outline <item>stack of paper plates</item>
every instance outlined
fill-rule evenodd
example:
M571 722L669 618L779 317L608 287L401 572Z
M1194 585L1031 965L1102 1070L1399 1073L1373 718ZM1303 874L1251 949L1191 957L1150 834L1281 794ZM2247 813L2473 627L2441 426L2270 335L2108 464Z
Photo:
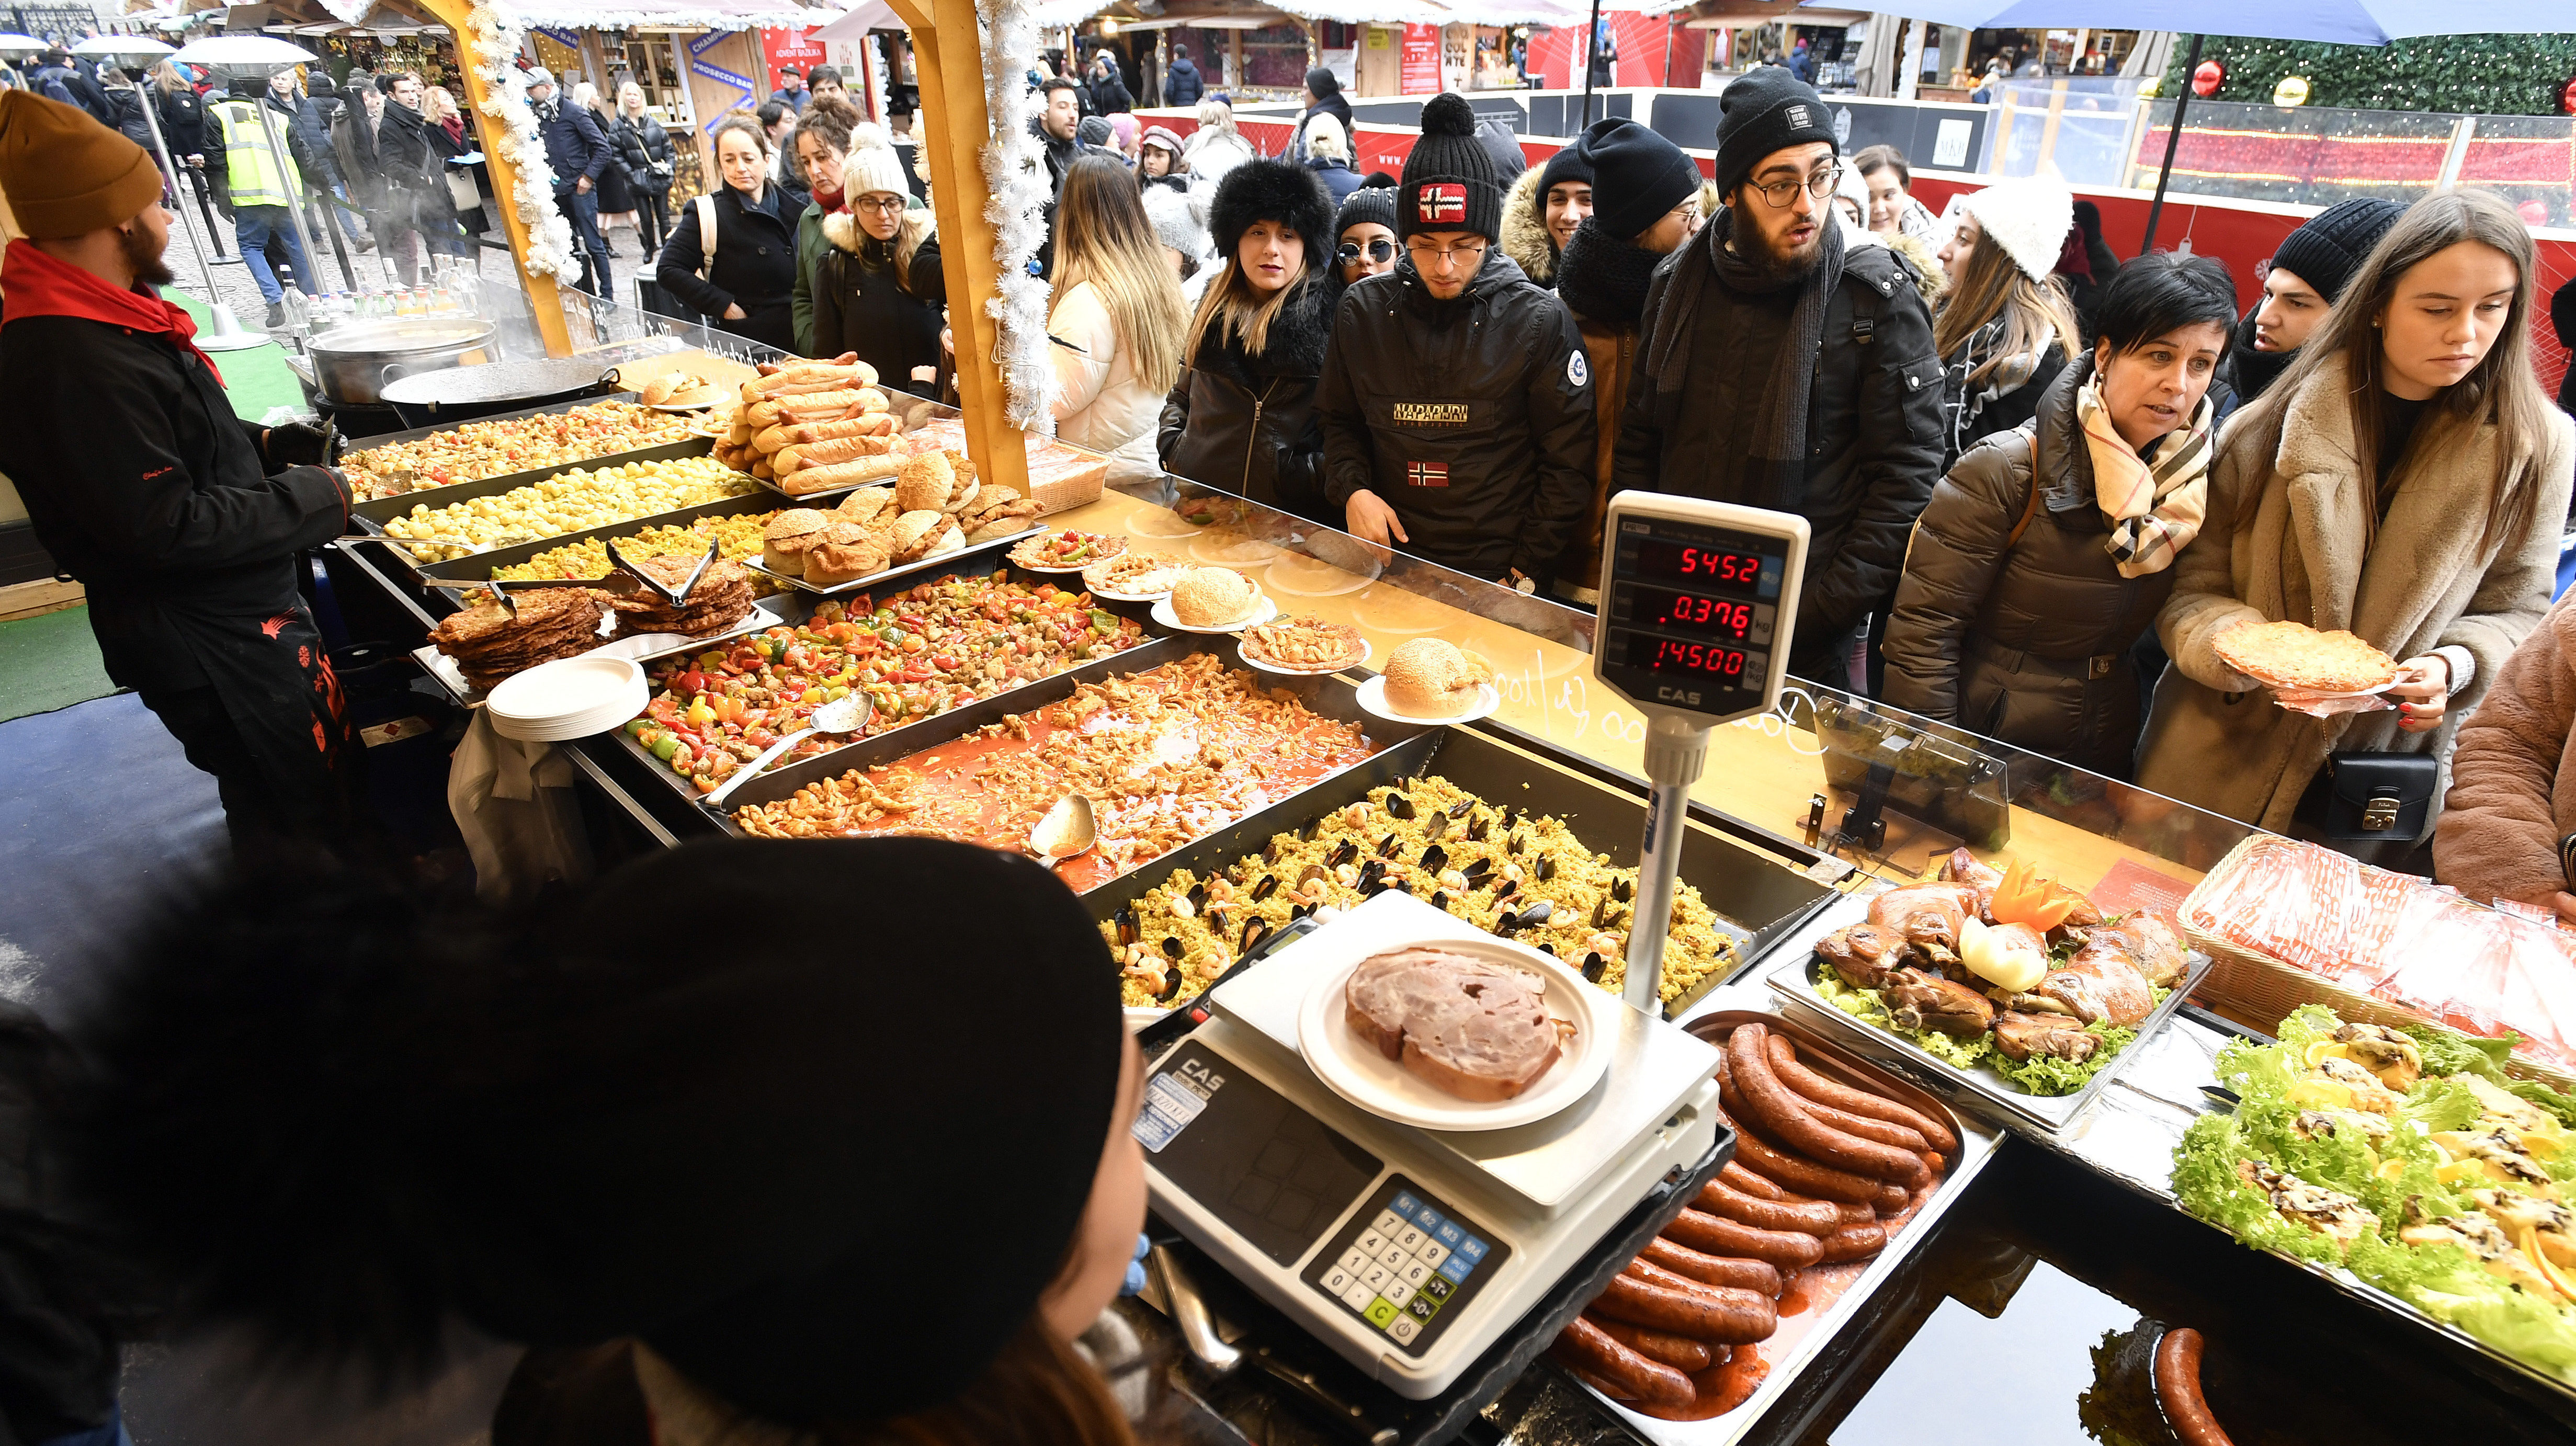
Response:
M636 662L623 658L590 654L546 663L510 677L493 689L486 704L495 730L506 737L529 742L552 742L581 738L614 730L642 712L650 695L644 672Z

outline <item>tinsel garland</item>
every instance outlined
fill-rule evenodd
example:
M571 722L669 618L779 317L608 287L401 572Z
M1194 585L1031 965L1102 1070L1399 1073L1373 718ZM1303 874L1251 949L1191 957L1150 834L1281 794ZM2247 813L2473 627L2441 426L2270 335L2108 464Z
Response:
M534 109L527 96L524 75L515 64L523 43L526 21L515 14L506 15L487 0L475 0L468 17L477 71L487 90L486 119L498 123L484 126L485 143L515 171L516 183L512 204L528 235L526 269L572 283L581 275L581 265L569 221L554 202L555 176L547 160Z
M863 50L871 68L874 84L873 91L876 113L873 118L882 124L891 125L891 106L892 94L889 67L884 45L879 37L870 34L863 42Z
M1054 426L1051 410L1057 391L1047 335L1050 286L1028 268L1046 239L1045 208L1052 196L1043 148L1032 122L1042 113L1044 92L1030 92L1026 78L1040 53L1038 7L1027 0L977 0L986 40L983 71L992 133L980 156L990 192L985 214L996 235L997 285L985 308L999 330L996 361L1005 386L1005 415L1012 427L1051 434Z

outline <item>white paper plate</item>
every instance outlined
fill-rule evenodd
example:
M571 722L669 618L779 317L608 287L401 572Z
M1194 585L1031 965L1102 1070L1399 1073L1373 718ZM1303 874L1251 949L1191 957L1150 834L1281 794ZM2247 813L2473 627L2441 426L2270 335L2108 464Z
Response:
M1273 559L1265 579L1265 589L1297 596L1321 597L1348 594L1367 587L1374 579L1299 554L1289 553Z
M531 742L564 741L614 730L644 711L651 694L642 669L633 661L618 657L588 655L546 663L508 678L493 690L487 705L495 730L504 736Z
M1326 668L1292 668L1260 660L1247 649L1238 645L1238 655L1245 666L1261 671L1290 676L1325 676L1351 668L1365 666L1373 654L1373 646L1363 637L1363 653L1358 660ZM1246 628L1258 624L1246 624Z
M1169 595L1162 595L1154 604L1151 615L1157 623L1177 631L1209 635L1231 634L1272 621L1278 616L1278 604L1265 596L1260 599L1252 615L1233 623L1215 626L1191 626L1180 621L1173 609Z
M1366 679L1356 690L1357 702L1369 713L1392 722L1419 724L1462 724L1488 717L1498 709L1500 701L1499 690L1492 684L1480 685L1480 701L1476 706L1456 716L1432 717L1414 715L1392 708L1385 699L1385 681L1382 675Z
M1148 593L1138 593L1110 590L1090 585L1086 580L1085 587L1095 598L1127 602L1153 602L1170 597L1170 589Z
M1479 940L1445 939L1426 941L1426 945L1512 966L1544 978L1549 1012L1576 1025L1561 1057L1522 1095L1499 1102L1473 1102L1445 1093L1382 1054L1373 1043L1354 1031L1345 1018L1345 985L1364 959L1321 975L1301 1005L1298 1020L1299 1051L1319 1079L1351 1104L1387 1119L1431 1130L1480 1131L1508 1128L1546 1118L1580 1101L1597 1083L1609 1064L1609 1007L1625 1007L1551 955L1490 936Z

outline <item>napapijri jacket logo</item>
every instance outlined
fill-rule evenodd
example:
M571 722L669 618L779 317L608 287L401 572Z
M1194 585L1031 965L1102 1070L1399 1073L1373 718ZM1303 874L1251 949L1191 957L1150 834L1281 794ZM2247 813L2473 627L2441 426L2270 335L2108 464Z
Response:
M1392 425L1423 427L1465 427L1471 424L1474 404L1467 402L1414 402L1398 401L1389 403L1389 421Z
M1456 183L1426 183L1417 190L1417 211L1418 223L1425 226L1452 225L1463 224L1466 218L1467 201L1465 185Z
M1408 486L1445 488L1449 485L1447 464L1416 461L1407 464L1405 481Z

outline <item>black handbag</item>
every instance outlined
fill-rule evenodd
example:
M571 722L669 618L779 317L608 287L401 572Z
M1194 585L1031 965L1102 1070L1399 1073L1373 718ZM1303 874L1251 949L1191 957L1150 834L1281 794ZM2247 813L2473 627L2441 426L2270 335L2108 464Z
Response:
M2432 802L2440 786L2441 761L2436 754L2352 751L2331 753L2326 764L2327 785L2323 818L2314 822L2327 841L2413 843L2425 830Z

